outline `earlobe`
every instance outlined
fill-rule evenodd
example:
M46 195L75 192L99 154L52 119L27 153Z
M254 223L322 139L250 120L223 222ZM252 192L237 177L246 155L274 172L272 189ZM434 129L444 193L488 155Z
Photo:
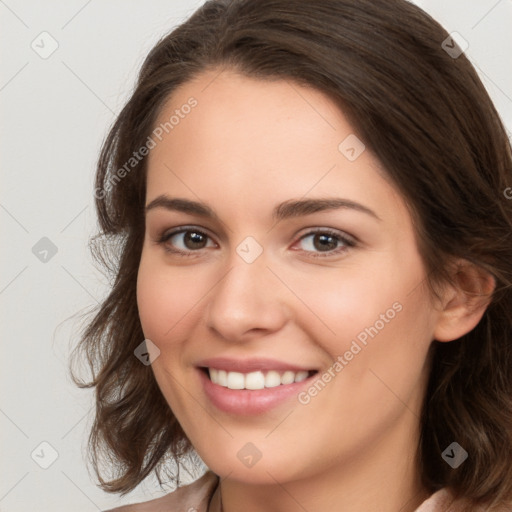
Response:
M459 338L471 331L480 321L492 298L496 285L494 277L487 271L465 260L458 260L455 265L453 275L454 284L447 286L443 295L442 308L439 315L434 333L434 339L441 342L451 341Z

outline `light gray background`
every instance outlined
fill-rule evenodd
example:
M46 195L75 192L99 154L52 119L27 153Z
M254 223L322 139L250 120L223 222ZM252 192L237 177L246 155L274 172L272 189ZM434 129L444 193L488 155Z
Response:
M84 464L86 441L91 420L91 392L75 388L67 374L67 361L79 324L71 316L100 301L107 291L105 279L94 267L87 249L87 238L97 230L93 206L93 174L101 141L129 94L142 59L161 36L189 15L202 1L170 0L137 1L133 0L70 0L66 2L0 0L0 38L2 51L0 83L0 152L1 164L0 215L2 258L0 281L1 332L2 336L0 419L2 476L0 480L0 512L53 511L94 511L162 495L153 478L122 500L98 489ZM416 2L445 26L449 32L457 31L470 43L466 53L473 62L508 127L512 131L512 0L420 0ZM43 263L31 250L45 236L58 248L56 254ZM39 35L46 30L59 44L55 53L43 60L30 45L39 45L39 52L50 49L49 37ZM47 470L37 464L51 461L51 450L41 443L48 442L59 455Z

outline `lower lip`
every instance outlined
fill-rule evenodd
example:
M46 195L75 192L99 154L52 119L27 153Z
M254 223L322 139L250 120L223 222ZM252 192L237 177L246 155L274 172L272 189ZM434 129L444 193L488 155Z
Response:
M271 388L266 388L259 390L233 390L217 384L213 383L203 370L198 369L203 387L205 393L211 402L221 411L232 414L245 415L252 415L264 413L285 402L292 397L297 396L301 389L308 385L318 375L315 374L302 381L285 385L281 385Z

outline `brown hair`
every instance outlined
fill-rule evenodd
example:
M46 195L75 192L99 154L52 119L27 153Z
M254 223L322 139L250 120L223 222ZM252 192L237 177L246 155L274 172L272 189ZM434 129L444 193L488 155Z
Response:
M435 285L449 281L448 263L451 258L463 258L488 271L498 284L487 309L478 326L459 340L449 343L431 343L432 369L424 404L418 453L423 484L432 492L448 485L455 494L482 503L498 504L512 500L512 203L503 193L512 183L511 148L503 124L477 74L464 55L454 58L441 47L448 33L426 13L404 0L214 0L206 3L154 47L143 64L133 94L113 125L104 143L98 163L95 194L101 232L94 242L95 253L112 274L112 289L83 333L77 352L85 354L94 378L88 383L74 381L82 387L96 387L96 416L89 440L93 465L104 491L127 494L155 469L158 480L169 456L178 462L192 448L156 383L150 366L142 365L133 352L144 338L136 305L136 277L143 243L146 159L142 159L119 179L119 171L140 147L144 146L162 107L175 89L206 70L227 67L253 78L267 80L285 79L320 90L339 104L359 136L382 163L387 174L408 203L415 225L418 245L428 273L430 290L435 294ZM460 468L452 469L441 457L442 451L455 440L470 454ZM101 477L98 464L105 457L115 474L108 482Z

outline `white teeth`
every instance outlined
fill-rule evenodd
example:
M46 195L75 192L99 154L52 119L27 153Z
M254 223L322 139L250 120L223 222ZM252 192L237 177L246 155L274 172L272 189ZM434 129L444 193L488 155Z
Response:
M227 372L224 370L218 370L218 375L217 380L216 382L220 385L227 387Z
M265 377L261 371L255 371L257 372L252 372L245 375L245 388L253 390L263 389L265 386Z
M306 371L299 371L295 376L295 382L300 382L304 380L308 377L308 372Z
M285 385L303 381L309 376L308 371L300 371L296 372L290 371L286 371L281 374L279 372L271 370L265 374L261 371L252 372L245 374L238 372L228 372L224 370L220 370L213 368L209 368L210 379L214 383L230 389L238 390L242 389L257 390Z
M245 378L243 374L242 373L234 372L229 372L227 375L227 387L230 389L244 389L245 385Z
M286 371L281 377L281 383L284 384L284 385L293 383L295 380L295 373L291 371Z
M265 387L269 388L279 386L281 383L281 379L279 373L275 371L269 371L265 377Z

